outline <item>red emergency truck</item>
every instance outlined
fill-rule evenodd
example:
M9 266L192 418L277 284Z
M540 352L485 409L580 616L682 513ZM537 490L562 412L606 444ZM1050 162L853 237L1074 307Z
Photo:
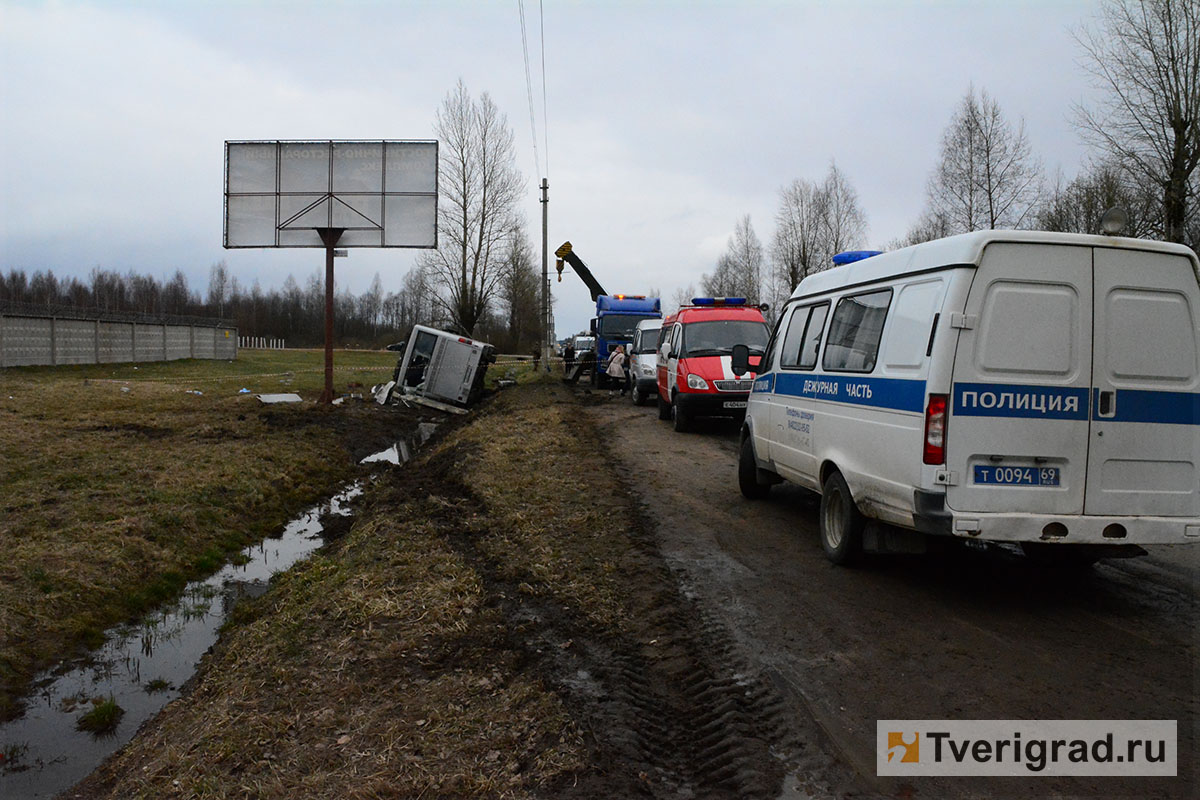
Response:
M733 345L744 344L750 349L752 370L757 366L768 342L769 332L760 307L748 305L744 298L693 298L691 303L665 319L660 334L657 358L658 407L660 419L672 420L676 431L683 432L691 429L696 417L721 417L740 418L744 416L755 373L734 374L730 365Z

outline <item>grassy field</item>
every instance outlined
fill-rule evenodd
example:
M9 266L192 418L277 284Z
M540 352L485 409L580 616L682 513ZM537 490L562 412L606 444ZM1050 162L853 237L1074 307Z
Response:
M646 570L644 552L628 532L628 502L595 440L578 425L576 404L552 377L502 393L468 424L367 492L352 529L343 539L276 579L268 595L239 607L221 642L205 662L193 693L170 705L132 744L75 790L80 797L152 798L175 793L199 797L525 797L571 786L596 767L588 762L592 735L533 665L545 648L570 660L575 644L565 633L548 633L540 618L569 619L596 642L618 641L631 621L661 609L657 596L629 592L630 576Z
M0 577L0 719L9 716L33 672L78 647L98 643L106 626L157 604L179 590L188 579L215 569L231 552L274 531L296 512L331 492L336 485L356 472L363 440L383 441L404 422L399 410L355 403L331 410L311 403L263 407L250 393L293 391L314 400L323 386L323 354L318 351L243 351L236 361L183 361L159 363L0 369L0 541L4 548ZM337 352L335 386L341 392L355 381L368 386L388 379L396 359L392 352Z

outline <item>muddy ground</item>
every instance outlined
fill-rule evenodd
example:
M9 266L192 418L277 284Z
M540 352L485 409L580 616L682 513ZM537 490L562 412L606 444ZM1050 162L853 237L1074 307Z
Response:
M854 569L834 567L824 557L817 534L817 497L794 487L775 487L766 501L743 500L736 485L737 424L712 422L693 434L677 434L653 411L600 395L584 396L586 413L635 492L668 566L711 623L730 633L740 657L779 686L801 739L824 748L829 760L808 765L821 792L914 797L1069 796L1196 797L1198 673L1200 552L1195 548L1156 548L1148 558L1107 561L1083 573L1040 568L1013 554L960 551L937 556L876 556ZM973 719L1178 719L1180 778L924 779L907 784L874 776L877 719Z
M250 796L626 798L1195 796L1197 562L1192 552L1101 565L1083 576L1040 570L1012 556L967 553L925 557L876 557L854 570L830 566L819 547L813 497L779 486L767 501L746 502L735 487L736 427L702 424L697 434L675 434L653 411L606 394L542 384L518 387L488 401L465 429L437 439L427 454L370 492L352 530L254 604L210 655L190 695L173 704L129 746L66 797ZM1179 719L1179 779L933 779L901 783L875 777L875 720L882 718Z
M781 690L744 660L728 631L678 583L659 553L658 542L572 392L552 383L518 387L490 400L463 429L439 435L425 455L369 488L352 528L321 553L277 580L271 591L239 612L189 690L68 797L549 797L772 798L785 791L787 773L807 758L812 746L794 734Z

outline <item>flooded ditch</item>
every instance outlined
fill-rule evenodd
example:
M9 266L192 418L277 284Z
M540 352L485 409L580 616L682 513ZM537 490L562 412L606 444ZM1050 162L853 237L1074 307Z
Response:
M178 600L133 623L122 623L107 632L104 645L86 656L67 662L37 677L22 716L0 726L0 798L52 798L84 778L106 758L131 739L141 725L182 692L182 688L195 673L202 656L213 646L232 608L242 598L259 596L267 590L271 576L291 567L324 545L322 518L351 516L349 503L363 492L366 479L357 481L293 519L275 536L242 550L240 556L208 578L189 583ZM421 422L413 437L360 460L361 464L387 463L403 464L433 433L437 425ZM123 711L113 726L102 734L78 729L82 716L108 699Z

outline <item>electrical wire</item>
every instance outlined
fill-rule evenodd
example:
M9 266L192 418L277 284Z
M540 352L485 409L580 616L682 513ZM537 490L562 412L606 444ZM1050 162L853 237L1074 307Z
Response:
M544 0L539 0L539 17L541 48L542 85L543 103L543 126L545 161L545 171L543 177L548 178L549 174L548 116L547 107L546 70L544 24Z
M523 0L518 0L520 19L523 53L529 111L530 116L531 132L535 161L535 167L540 174L542 170L537 141L535 111L526 29L526 20ZM543 45L543 59L544 57L544 43Z

